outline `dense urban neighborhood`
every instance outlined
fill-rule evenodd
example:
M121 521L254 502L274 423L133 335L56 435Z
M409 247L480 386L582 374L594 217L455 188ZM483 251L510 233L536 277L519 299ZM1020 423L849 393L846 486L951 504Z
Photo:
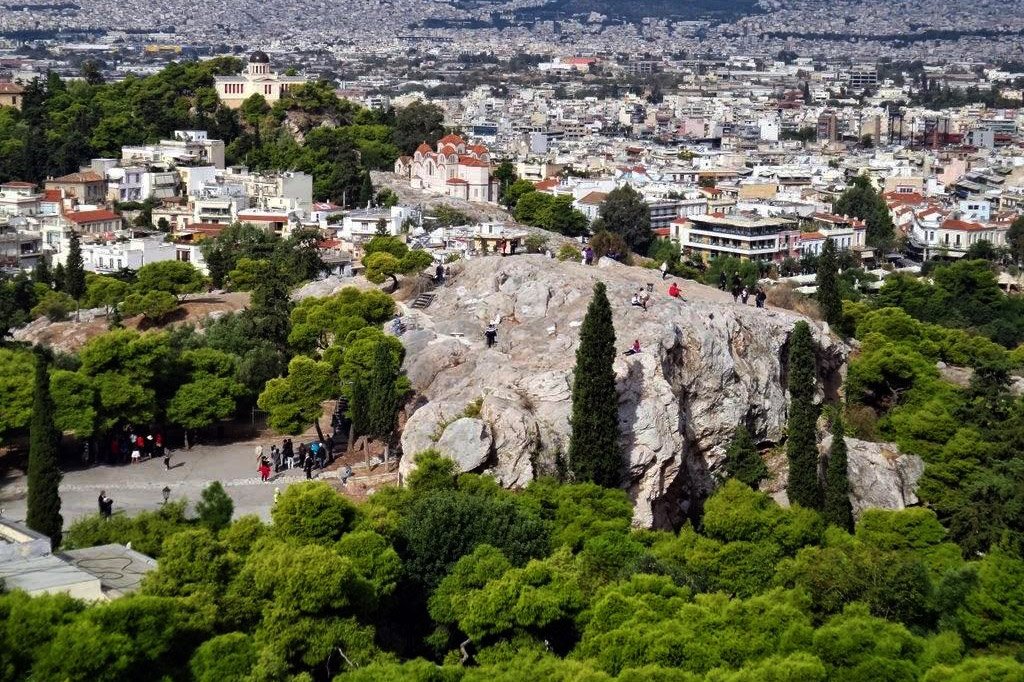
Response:
M364 681L1017 682L1024 679L1024 17L1021 1L983 3L769 0L624 3L620 0L392 0L334 5L306 0L197 8L172 0L135 3L0 0L0 681L360 682Z

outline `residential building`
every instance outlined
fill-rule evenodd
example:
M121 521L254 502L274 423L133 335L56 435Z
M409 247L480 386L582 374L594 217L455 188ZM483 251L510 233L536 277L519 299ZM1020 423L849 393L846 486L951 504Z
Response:
M838 118L835 112L830 110L826 110L821 113L817 119L816 132L816 137L819 142L830 143L835 143L838 139Z
M670 232L678 239L682 252L707 260L716 256L731 256L745 260L778 261L798 254L800 232L793 221L780 218L772 218L740 213L734 214L713 213L676 219L673 224L675 228Z
M33 183L17 181L12 181L0 185L0 215L17 216L33 216L41 212L40 204L43 195L37 191Z
M72 229L81 234L112 234L122 229L123 223L120 215L107 209L74 211L65 213L63 218L71 224Z
M97 204L106 201L107 194L105 177L97 172L90 170L70 174L56 178L46 180L44 186L48 190L63 190L65 196L73 198L84 204Z
M12 107L20 110L22 103L24 87L18 83L8 82L0 82L0 107Z
M394 206L390 208L381 208L359 209L346 212L340 224L334 226L338 237L347 241L357 243L368 240L379 234L379 228L382 224L386 233L392 236L397 236L402 233L403 226L408 220L418 224L420 217L419 209L409 206Z

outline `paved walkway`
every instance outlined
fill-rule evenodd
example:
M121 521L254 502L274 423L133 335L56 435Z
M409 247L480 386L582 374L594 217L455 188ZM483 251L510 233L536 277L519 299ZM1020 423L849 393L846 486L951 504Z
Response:
M171 500L186 498L191 506L199 499L201 491L213 481L220 481L234 501L236 517L247 514L255 514L268 521L275 490L305 479L305 473L299 468L277 474L268 483L260 482L254 450L255 442L227 445L199 445L188 451L173 451L170 471L165 470L162 459L150 459L134 465L98 466L66 473L61 485L62 511L66 527L76 519L97 513L97 497L102 489L114 500L114 510L134 514L140 511L158 508L163 500L162 491L165 486L171 488ZM7 518L23 520L26 513L27 478L16 471L12 476L0 481L0 507ZM325 472L324 477L334 478L333 472ZM263 446L268 453L270 442L266 442Z

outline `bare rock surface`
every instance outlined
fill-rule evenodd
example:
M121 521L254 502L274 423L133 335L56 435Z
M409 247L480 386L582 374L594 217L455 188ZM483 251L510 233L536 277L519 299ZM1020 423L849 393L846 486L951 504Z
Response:
M916 486L924 470L924 461L919 457L901 452L894 443L870 442L845 437L848 454L848 473L851 485L850 498L855 518L859 518L864 510L874 508L899 510L917 504ZM826 454L831 446L832 436L828 435L820 443L821 453Z
M435 432L439 425L458 417L468 404L481 399L480 418L490 426L491 448L487 459L469 469L494 475L504 486L517 487L564 464L570 434L571 386L579 329L596 281L605 281L613 310L617 347L623 351L637 338L644 350L637 356L616 358L615 367L619 391L619 418L626 488L635 502L635 524L662 528L681 522L697 500L709 494L736 425L746 422L759 442L778 442L785 437L788 337L800 315L786 310L738 305L723 291L679 279L685 300L669 298L659 272L602 261L597 268L536 256L494 257L465 261L427 310L406 310L406 371L421 399L403 431L401 472L406 475L413 469L413 456L446 436ZM819 346L819 386L833 398L842 381L848 349L819 322L809 322ZM631 293L649 282L655 287L647 311L629 304ZM482 333L486 323L500 316L497 344L488 350Z

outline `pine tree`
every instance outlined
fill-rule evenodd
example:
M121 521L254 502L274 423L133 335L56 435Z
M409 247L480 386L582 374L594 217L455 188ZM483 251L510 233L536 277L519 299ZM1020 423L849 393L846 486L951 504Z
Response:
M58 464L59 449L61 436L53 421L55 407L50 393L48 364L49 360L45 351L38 348L35 352L35 376L33 405L30 429L30 443L28 469L28 501L26 522L29 527L50 537L54 548L60 545L63 521L60 513L61 505L59 486L62 476Z
M844 426L841 417L837 415L833 422L832 429L832 441L827 462L823 513L827 521L845 530L852 532L854 526L851 503L849 497L848 460Z
M81 250L80 238L76 232L71 232L69 248L64 271L64 291L76 301L80 301L86 290L84 265Z
M201 491L201 499L196 505L196 510L201 524L216 532L224 528L230 524L234 509L233 501L219 481L214 481Z
M822 509L822 494L818 474L819 458L816 440L817 407L814 403L815 385L815 353L809 325L803 320L795 325L789 341L788 386L790 397L787 442L787 454L789 465L788 495L791 502L813 509Z
M736 428L732 442L726 452L725 467L727 474L752 488L756 489L761 481L767 477L769 472L755 445L747 427L741 425Z
M580 343L577 351L572 395L571 436L568 455L569 467L576 481L590 481L609 488L620 486L622 464L619 450L618 401L613 365L615 357L615 335L610 304L607 297L605 285L598 281L580 331Z
M837 256L833 239L825 239L824 247L818 260L816 280L817 291L816 298L824 320L832 327L838 326L842 319L842 302L839 289Z
M367 423L369 435L382 440L388 439L393 432L398 404L398 398L396 387L398 372L394 358L387 344L380 341L375 348L372 370L370 374Z

